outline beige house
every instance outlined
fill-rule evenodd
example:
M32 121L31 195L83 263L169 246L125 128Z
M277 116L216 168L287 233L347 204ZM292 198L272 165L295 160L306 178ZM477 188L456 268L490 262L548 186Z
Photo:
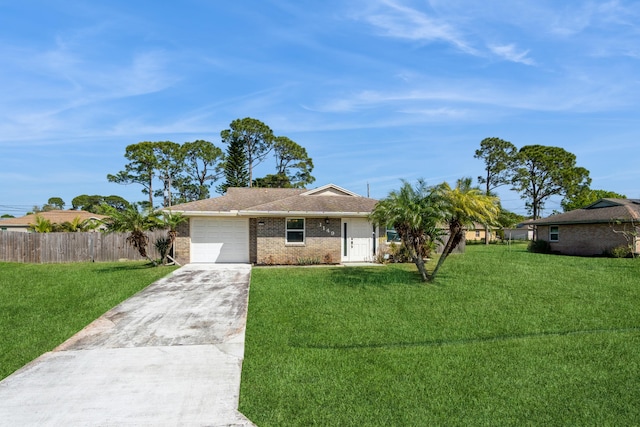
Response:
M62 224L66 222L71 222L78 218L83 221L86 220L91 220L98 221L106 218L106 216L80 210L53 210L32 214L17 218L0 219L0 231L7 231L30 232L30 226L36 223L37 219L36 217L39 216L49 221L53 224Z
M607 198L598 201L584 208L571 211L530 222L536 227L536 240L544 240L549 242L552 252L569 255L592 256L597 256L605 254L615 248L622 246L632 245L636 253L640 253L640 243L638 237L640 230L640 199L613 199Z
M378 200L361 196L332 184L311 190L268 188L229 188L223 196L176 205L170 208L171 212L180 213L189 220L178 228L178 236L175 246L175 257L179 263L226 263L289 264L315 263L332 264L351 262L373 261L378 248L379 231L369 222L368 217Z
M465 231L465 241L469 242L476 241L480 241L484 242L487 231L484 225L479 223L474 223L473 227L468 227ZM497 238L497 228L493 227L489 227L488 233L490 241L495 241Z

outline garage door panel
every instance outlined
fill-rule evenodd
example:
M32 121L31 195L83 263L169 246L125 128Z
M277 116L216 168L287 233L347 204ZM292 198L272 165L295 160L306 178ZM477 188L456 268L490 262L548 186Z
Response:
M249 233L248 220L235 218L228 219L218 218L192 218L191 227L191 262L214 263L245 263L249 262Z

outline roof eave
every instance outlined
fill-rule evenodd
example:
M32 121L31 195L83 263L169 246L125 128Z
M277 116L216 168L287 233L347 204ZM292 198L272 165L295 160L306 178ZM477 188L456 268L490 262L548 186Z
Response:
M560 225L583 224L610 224L613 222L617 222L628 223L633 221L630 219L613 218L615 219L603 220L586 220L564 221L551 221L535 222L532 224L537 226L542 225Z
M239 216L238 212L237 210L233 211L199 211L177 210L169 210L173 213L178 213L186 217L228 217Z
M172 210L172 212L181 214L186 217L290 217L294 216L303 217L328 217L332 218L351 217L368 217L371 212L346 212L302 211L253 211L249 210L231 211L192 211Z
M329 217L333 218L348 217L368 217L371 212L347 212L343 211L337 212L329 211L240 211L240 216L267 217L283 217L287 216L289 217L293 216L310 217Z

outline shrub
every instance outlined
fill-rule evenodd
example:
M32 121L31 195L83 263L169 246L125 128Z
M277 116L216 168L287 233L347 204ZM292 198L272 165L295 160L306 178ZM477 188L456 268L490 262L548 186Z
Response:
M623 245L610 249L607 253L607 255L614 258L624 258L629 257L632 255L629 247L625 245Z
M320 264L320 259L317 257L301 257L297 258L297 264L300 265L315 265Z
M540 253L547 254L551 252L551 250L549 242L545 240L533 240L535 241L530 241L527 248L529 252L536 253Z
M388 248L390 256L391 262L402 263L412 262L412 260L408 250L404 244L399 245L395 243L391 243Z

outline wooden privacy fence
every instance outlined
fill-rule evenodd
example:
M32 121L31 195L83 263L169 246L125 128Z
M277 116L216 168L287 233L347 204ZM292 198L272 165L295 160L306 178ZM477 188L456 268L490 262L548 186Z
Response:
M143 260L136 249L131 246L126 240L128 233L77 232L35 233L0 231L0 261L30 263L52 263L117 261L122 259L135 260ZM147 253L153 259L159 259L160 255L154 246L158 237L166 237L167 233L164 229L146 233L149 238Z

